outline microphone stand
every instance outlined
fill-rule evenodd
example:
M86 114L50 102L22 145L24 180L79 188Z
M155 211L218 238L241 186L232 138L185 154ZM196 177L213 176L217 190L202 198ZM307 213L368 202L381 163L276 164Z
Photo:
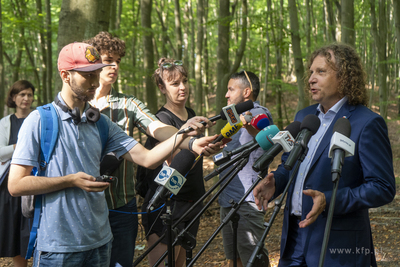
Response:
M295 168L291 175L289 180L280 198L274 201L275 204L273 212L270 219L267 224L266 222L265 224L266 228L263 234L257 244L246 266L246 267L259 266L266 266L264 265L260 265L259 260L263 261L264 253L263 255L262 250L266 238L272 225L280 210L289 188L292 183L300 165L300 161L298 161L295 166ZM258 177L261 178L262 180L262 177Z
M162 221L163 219L163 224L167 226L167 231L166 229L167 237L167 241L168 251L171 251L168 256L168 266L171 267L175 267L174 246L172 246L173 233L172 228L172 222L171 201L170 197L166 197L166 204L165 202L166 208L166 213L161 216Z
M343 164L344 156L343 156L338 169L334 169L334 167L331 171L332 175L333 189L331 200L327 217L327 220L325 228L323 241L322 246L322 248L319 261L319 267L323 267L327 249L329 238L332 222L335 204L337 192L339 184L339 180L341 176L341 167Z
M221 181L226 179L226 177L230 176L226 183L221 186L221 187L212 198L202 209L192 220L185 228L181 231L173 244L174 245L178 242L177 239L190 229L192 227L196 220L198 220L200 217L205 211L219 195L233 179L237 174L247 163L246 161L249 159L242 159L236 168L232 168L227 175L224 176ZM166 251L159 259L154 266L158 266L165 257L168 252Z
M225 225L231 220L235 226L236 223L236 228L234 228L234 236L237 240L237 228L239 219L239 215L235 216L238 209L241 203L242 203L258 182L258 180L246 193L244 197L236 204L234 204L231 210L224 219L220 226L214 233L206 242L191 261L186 265L187 267L192 266L208 246L211 242L216 236L222 228ZM218 190L217 194L219 195L233 179L243 168L248 162L248 158L241 158L237 165L232 173L227 173L223 179L229 175L230 176L227 182ZM234 267L236 267L237 262L234 260ZM236 246L234 252L234 256L236 256ZM234 245L238 242L234 239ZM184 232L188 227L183 230Z
M207 198L215 189L219 187L224 180L236 169L232 167L225 176L221 178L194 204L190 207L172 227L173 229L182 222L182 220ZM237 174L236 172L227 182L226 184L222 185L221 189L217 191L215 195L213 195L209 202L208 202L190 223L179 235L178 238L185 234L190 227L194 224L195 220L199 218L212 203L219 195L222 191ZM137 266L161 241L165 237L166 233L163 233L158 240L141 255L139 256L133 264L133 266ZM240 155L230 160L226 165L225 169L239 161L242 158L248 157L252 151L243 151ZM165 257L168 252L167 250L160 258L154 266L157 266ZM175 240L174 245L179 241ZM241 169L246 165L244 164ZM218 174L217 172L214 176Z

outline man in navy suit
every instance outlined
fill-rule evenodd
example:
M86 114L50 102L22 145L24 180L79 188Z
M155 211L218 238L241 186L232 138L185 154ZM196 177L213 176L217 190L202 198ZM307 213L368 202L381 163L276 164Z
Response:
M395 182L392 155L386 124L383 118L366 107L367 99L365 84L365 77L360 58L352 47L342 44L332 44L319 49L311 55L308 65L308 88L316 104L299 111L294 119L301 122L307 114L316 114L321 122L321 126L308 143L309 150L296 175L294 181L290 186L284 213L284 219L281 240L281 255L279 266L318 266L329 206L332 195L331 160L328 155L333 126L338 118L346 117L352 126L350 138L355 144L355 155L345 158L337 192L330 235L325 259L324 266L376 266L376 261L368 213L368 209L385 205L393 200L395 193ZM282 163L275 172L269 173L254 190L257 206L267 208L268 202L282 193L292 173L283 168L289 153L283 153Z

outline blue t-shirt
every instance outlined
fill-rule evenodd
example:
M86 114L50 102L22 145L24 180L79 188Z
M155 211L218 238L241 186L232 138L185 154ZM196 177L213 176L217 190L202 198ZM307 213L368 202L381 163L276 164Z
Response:
M243 197L245 193L257 179L257 173L251 168L254 163L264 152L260 147L250 154L248 163L244 167L233 179L221 193L218 200L219 204L223 207L231 207L230 200L233 199L236 203ZM243 145L253 140L255 138L249 134L245 128L241 128L236 134L232 136L232 141L227 144L223 150L230 151ZM260 114L265 114L268 116L271 125L273 124L272 115L268 109L259 105L258 102L254 102L254 108L250 110L253 116ZM254 196L251 192L246 198L246 202L254 202ZM228 168L222 172L219 176L221 179L232 168Z
M42 195L42 212L38 230L37 247L38 251L55 252L76 252L90 250L101 246L109 242L112 238L108 217L108 210L105 198L104 192L88 192L76 187L72 187ZM59 137L53 153L45 173L45 177L58 177L81 172L89 174L95 177L100 175L100 165L102 145L98 129L95 123L87 122L84 112L80 123L75 126L69 114L64 112L52 102L59 115ZM19 133L17 146L13 156L12 163L22 165L38 167L39 161L41 123L39 112L35 109L25 120ZM106 116L102 115L106 120L109 127L109 136L104 153L114 152L118 158L126 153L138 143L133 138L128 136Z

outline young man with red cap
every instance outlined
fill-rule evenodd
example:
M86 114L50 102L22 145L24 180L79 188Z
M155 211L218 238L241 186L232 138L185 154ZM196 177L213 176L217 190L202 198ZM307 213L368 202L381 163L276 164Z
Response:
M88 109L100 113L86 102L92 100L99 84L100 70L107 65L101 63L100 55L94 47L84 43L73 43L64 47L59 54L58 67L63 84L62 89L52 104L57 112L59 128L58 137L52 156L47 165L44 176L31 176L32 167L39 167L40 137L41 118L37 110L31 113L25 120L20 132L10 171L8 187L12 196L31 195L42 195L42 209L38 231L33 266L109 266L112 236L109 222L107 204L103 192L110 184L106 182L97 182L95 177L99 176L102 145L100 134L93 119L88 116ZM104 115L97 114L103 117L108 126L108 137L103 154L112 152L117 156L150 168L159 166L189 134L173 136L152 150L148 150L138 143ZM199 121L208 119L201 117L182 127L190 126L197 130L193 135L204 128Z

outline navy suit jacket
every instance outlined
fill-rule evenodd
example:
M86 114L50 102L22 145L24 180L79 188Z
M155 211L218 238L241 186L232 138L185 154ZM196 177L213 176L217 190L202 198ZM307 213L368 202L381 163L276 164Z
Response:
M372 240L368 209L384 205L392 201L395 194L395 182L392 155L386 124L382 117L362 105L354 106L350 105L346 102L339 111L331 124L317 149L304 183L304 189L313 189L323 192L326 197L326 210L321 213L313 224L304 229L307 237L302 244L307 266L318 266L327 216L333 189L333 183L331 177L331 160L328 155L333 126L338 118L346 116L351 124L351 133L350 138L355 144L355 156L345 158L336 198L334 212L328 246L325 258L325 266L376 266L375 253ZM295 181L290 187L284 212L284 219L281 240L281 256L290 257L285 251L289 222L290 205ZM284 153L282 157L283 162L274 173L276 188L275 197L282 193L291 173L282 167L289 153ZM312 197L302 195L302 220L310 212L313 204ZM295 120L302 121L306 115L312 114L318 115L317 105L312 105L298 112Z

